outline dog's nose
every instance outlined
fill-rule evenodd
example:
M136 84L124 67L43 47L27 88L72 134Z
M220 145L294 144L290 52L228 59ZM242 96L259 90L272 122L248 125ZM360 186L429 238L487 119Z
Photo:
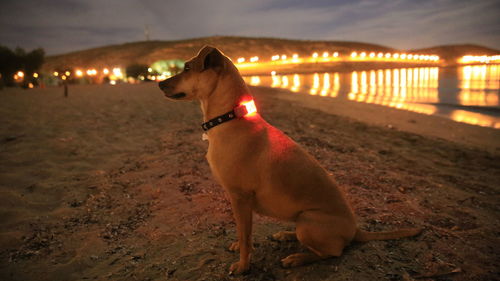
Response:
M159 82L159 88L162 90L166 89L168 86L166 82L168 81L166 80Z

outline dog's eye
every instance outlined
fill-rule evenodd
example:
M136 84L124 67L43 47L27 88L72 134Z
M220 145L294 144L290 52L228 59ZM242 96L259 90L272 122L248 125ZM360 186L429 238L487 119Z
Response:
M184 69L184 71L187 71L191 69L189 65L185 64Z

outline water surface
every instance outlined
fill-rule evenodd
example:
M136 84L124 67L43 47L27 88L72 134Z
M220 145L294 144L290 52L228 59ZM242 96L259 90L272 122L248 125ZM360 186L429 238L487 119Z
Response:
M275 88L284 88L297 93L306 93L317 96L344 99L360 102L377 104L430 115L438 115L460 122L500 129L500 65L476 65L452 68L426 67L391 69L382 69L362 71L301 74L250 76L244 77L248 84L256 86L263 86Z

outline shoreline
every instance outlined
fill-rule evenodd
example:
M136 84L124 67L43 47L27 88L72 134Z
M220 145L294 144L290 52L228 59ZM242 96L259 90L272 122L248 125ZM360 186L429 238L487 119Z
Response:
M381 105L344 100L327 98L316 96L312 96L305 93L296 93L282 89L276 89L264 87L251 87L259 93L266 94L276 94L276 97L288 101L297 102L308 108L320 110L326 113L344 116L369 124L395 129L418 134L429 137L444 139L466 145L487 150L496 153L500 153L500 130L492 128L458 122L452 120L446 117L435 115L429 115L403 110L393 108Z

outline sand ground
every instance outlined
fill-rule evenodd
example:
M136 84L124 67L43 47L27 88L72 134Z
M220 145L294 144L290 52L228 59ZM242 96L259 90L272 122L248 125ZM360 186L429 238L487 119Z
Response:
M197 102L171 102L152 84L100 86L93 85L71 86L69 98L64 98L62 87L30 90L6 89L0 92L0 280L431 280L499 280L500 246L500 130L476 127L440 118L371 105L322 99L306 95L262 88L252 88L260 111L269 122L285 132L312 153L341 185L359 218L359 224L367 230L384 230L415 225L426 228L420 236L408 239L355 244L346 249L344 256L293 269L282 269L278 260L303 248L293 242L281 243L269 240L269 235L283 229L293 229L293 225L258 216L254 221L255 252L250 274L233 278L227 275L229 265L237 259L237 254L225 250L235 238L235 228L229 205L221 188L214 182L204 157L208 143L201 140L201 114Z

